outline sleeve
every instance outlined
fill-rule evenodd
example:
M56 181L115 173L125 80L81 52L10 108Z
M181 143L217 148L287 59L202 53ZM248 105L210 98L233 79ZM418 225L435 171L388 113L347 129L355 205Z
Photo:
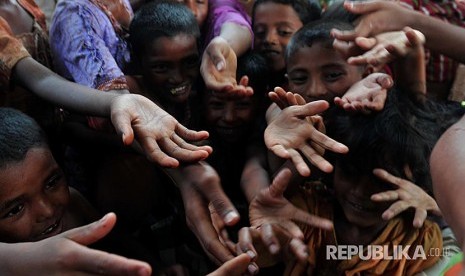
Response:
M4 19L0 17L0 91L4 91L7 86L8 88L12 70L19 60L30 56L26 49L23 47L22 43L13 36L10 28L8 24Z
M57 9L52 22L50 33L50 42L56 70L65 77L73 79L77 83L94 88L104 87L114 80L121 80L124 75L111 53L106 41L109 43L116 43L117 38L113 28L107 17L97 8L90 6L85 6L79 3L72 3L72 1L63 1L58 4ZM116 41L109 41L113 38Z
M206 45L215 37L220 34L221 28L224 23L234 23L246 27L250 32L253 35L251 24L251 20L245 10L241 5L238 0L209 0L209 13L207 21L207 26Z

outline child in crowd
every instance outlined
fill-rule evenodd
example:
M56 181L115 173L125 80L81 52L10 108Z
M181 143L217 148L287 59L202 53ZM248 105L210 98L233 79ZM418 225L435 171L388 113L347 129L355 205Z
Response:
M197 78L199 74L199 55L200 33L199 28L191 11L180 3L162 1L147 4L136 15L130 26L131 40L131 45L134 55L134 59L143 77L139 83L140 87L138 91L162 106L166 111L174 116L179 121L183 123L189 123L195 113L191 111L190 99L196 88Z
M272 71L272 75L270 87L281 86L286 87L284 54L287 45L292 35L300 28L311 21L319 19L321 11L318 4L312 1L292 0L259 0L254 3L252 18L252 23L254 34L254 48L265 57Z
M343 111L334 109L326 115L326 128L329 136L348 145L350 152L344 155L333 155L329 158L335 165L334 173L321 182L314 182L302 186L300 193L290 196L290 201L298 207L310 213L333 221L334 231L329 231L307 226L300 226L303 232L302 238L306 246L294 239L290 244L298 259L287 259L287 275L315 274L334 275L354 275L359 273L374 275L414 275L434 265L442 254L429 254L431 248L441 253L443 248L441 232L437 224L427 219L421 227L413 227L410 221L412 213L406 212L387 221L381 216L389 206L390 202L374 202L379 193L398 193L397 186L403 189L407 186L414 187L412 197L420 202L430 201L437 214L438 208L434 201L426 192L431 192L431 180L429 172L429 156L433 147L443 130L464 113L463 108L456 106L452 108L439 108L433 104L416 102L398 90L393 90L388 95L386 105L382 111L368 115L358 113L350 114ZM240 237L240 251L252 250L252 240L256 249L267 246L273 254L269 256L267 252L258 251L257 263L274 263L279 257L271 246L276 244L277 240L290 242L289 233L281 227L286 223L274 220L274 232L278 235L262 232L263 242L255 228L244 230ZM266 197L289 204L282 196L287 180L280 176L267 193L262 193L251 207L251 214L266 214L268 207L263 202ZM363 250L348 259L340 259L328 257L332 246L352 245L363 246ZM409 257L388 258L386 254L394 255L394 250L409 246L406 252ZM387 246L380 259L368 255L375 246ZM424 250L424 254L415 256L419 250ZM437 270L430 275L438 275ZM268 226L261 225L263 230Z

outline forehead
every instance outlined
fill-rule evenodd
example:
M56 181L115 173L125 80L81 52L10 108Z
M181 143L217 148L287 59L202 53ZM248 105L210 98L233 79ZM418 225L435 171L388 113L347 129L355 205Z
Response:
M290 23L303 25L297 13L291 5L287 5L278 3L270 2L266 2L260 4L256 6L254 14L254 25L261 24L268 24L272 23L277 24L288 24Z
M38 184L41 187L43 183L50 173L52 171L58 167L49 149L47 148L33 148L28 151L24 160L10 164L0 169L0 202L7 198L15 197L17 195L24 194L37 188Z
M290 55L287 61L287 66L288 72L298 69L307 69L305 70L313 69L322 69L333 66L336 67L341 67L349 69L355 69L357 70L361 69L361 66L349 65L346 60L338 51L333 48L331 44L326 41L317 41L310 46L306 46L298 48ZM360 70L360 75L362 75L362 71Z
M218 93L211 91L206 91L205 96L206 100L208 101L212 101L233 102L249 102L253 100L253 96L236 95L233 93L224 93L220 92Z
M166 36L161 36L153 40L147 47L147 53L151 55L164 56L174 56L174 54L182 56L186 56L194 54L198 54L197 41L196 37L192 35L184 34L179 34L172 37Z

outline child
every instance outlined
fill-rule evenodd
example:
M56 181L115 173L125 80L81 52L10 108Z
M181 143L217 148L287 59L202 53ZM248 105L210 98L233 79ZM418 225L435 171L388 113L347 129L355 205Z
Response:
M351 115L344 112L327 114L327 126L328 135L348 145L351 151L345 155L335 155L333 159L335 166L334 172L323 184L302 186L302 195L293 195L291 200L296 206L313 214L332 220L334 224L334 231L326 232L320 229L302 226L304 240L308 247L308 257L305 253L300 255L302 262L291 261L287 263L287 274L292 275L310 274L349 275L360 273L380 275L411 275L420 272L433 265L440 257L433 254L410 259L404 257L396 258L360 258L368 254L366 250L346 260L328 259L328 245L386 245L391 251L383 253L392 255L395 246L412 247L406 252L412 257L418 245L426 252L432 248L442 251L442 241L440 229L436 224L428 220L419 228L412 227L410 213L406 212L388 221L383 220L381 216L388 206L389 202L375 203L374 195L384 191L392 191L400 178L431 191L428 160L431 150L439 136L445 123L450 124L432 111L439 111L412 101L398 91L390 91L384 111L369 115L355 114ZM419 190L414 197L432 200L423 190ZM242 250L249 247L250 238L244 235ZM255 205L255 214L263 206ZM271 239L265 238L265 245Z
M180 122L186 123L191 121L192 110L189 104L189 99L195 87L199 70L199 54L200 32L194 16L188 8L178 2L151 2L137 12L130 26L131 39L131 45L135 61L138 65L143 77L140 85L142 93L160 105Z
M307 23L320 18L320 8L315 2L302 0L259 0L254 3L252 15L252 23L254 34L254 44L255 50L259 51L266 59L273 73L272 82L269 87L282 86L286 86L284 54L287 45L292 35L300 28Z

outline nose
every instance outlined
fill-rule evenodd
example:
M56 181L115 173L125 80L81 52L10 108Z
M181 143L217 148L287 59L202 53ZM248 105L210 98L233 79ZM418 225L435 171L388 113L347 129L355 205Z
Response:
M276 30L268 30L265 35L265 43L268 44L277 44L278 39L277 38L277 34Z
M224 112L223 116L223 120L225 123L232 124L236 121L237 115L236 117L236 113L233 107L229 106L227 106Z
M39 223L46 220L53 216L54 212L54 206L51 200L46 197L41 197L37 202L34 207L36 211L37 215L37 219Z
M168 79L170 83L175 85L178 84L182 83L184 78L183 73L181 69L182 68L173 68L175 69L171 70L169 79Z
M198 13L197 4L196 6L195 1L191 0L188 0L185 2L187 7L191 10L194 15L195 18L197 18Z
M317 80L313 80L309 86L306 92L306 94L307 98L312 99L317 99L315 100L322 99L326 99L326 97L328 93L326 90L326 88L321 81Z

